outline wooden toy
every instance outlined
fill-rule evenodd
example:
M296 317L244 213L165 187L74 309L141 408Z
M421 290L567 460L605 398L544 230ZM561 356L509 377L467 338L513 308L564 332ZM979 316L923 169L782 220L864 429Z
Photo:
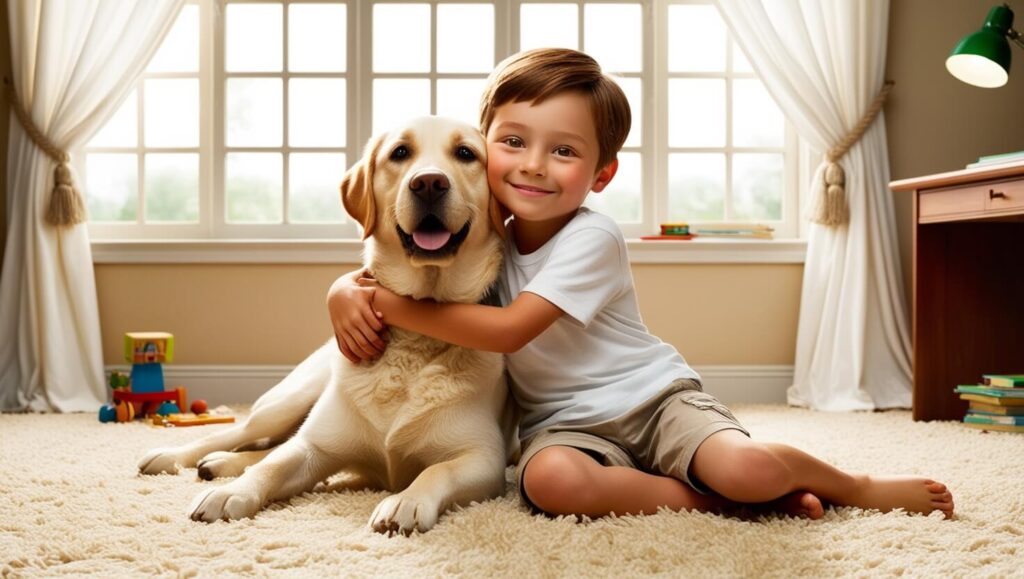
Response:
M117 415L116 410L114 406L109 404L105 404L100 409L98 418L101 423L114 422L117 420Z
M125 361L134 364L169 363L173 362L174 348L174 335L164 332L127 332L124 337L124 345Z
M235 416L216 416L208 414L170 414L164 417L153 417L153 424L161 424L164 426L173 426L178 427L195 426L208 424L231 423L235 421Z
M192 402L190 409L193 414L199 415L207 413L208 407L207 402L201 399L197 399Z

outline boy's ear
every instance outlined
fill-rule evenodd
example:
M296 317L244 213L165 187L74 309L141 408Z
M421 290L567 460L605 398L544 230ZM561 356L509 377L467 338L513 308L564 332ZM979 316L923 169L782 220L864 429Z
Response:
M488 212L492 226L503 240L506 234L505 222L511 215L508 209L501 204L492 193L489 201Z
M363 239L368 238L374 230L376 218L375 211L375 203L373 191L373 181L377 155L384 138L383 133L368 142L362 158L346 172L340 186L341 199L346 210L350 216L361 224L363 228Z
M610 182L616 173L618 166L618 160L616 158L598 172L594 182L591 188L592 192L601 192Z

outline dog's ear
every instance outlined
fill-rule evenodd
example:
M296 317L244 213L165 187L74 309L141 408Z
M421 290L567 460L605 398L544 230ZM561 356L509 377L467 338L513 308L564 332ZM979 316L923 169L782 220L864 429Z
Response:
M508 209L501 204L493 194L491 194L488 209L489 216L492 226L503 240L506 235L506 230L505 223L511 215Z
M373 182L377 155L384 138L383 134L374 138L367 144L362 158L346 172L340 186L340 191L343 205L350 216L362 224L363 230L363 239L368 238L374 230L376 218L375 211L375 203L373 191Z

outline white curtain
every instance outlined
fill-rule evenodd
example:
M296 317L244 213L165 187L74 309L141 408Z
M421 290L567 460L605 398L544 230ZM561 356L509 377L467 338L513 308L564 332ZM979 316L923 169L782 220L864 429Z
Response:
M8 231L0 283L0 410L70 411L94 411L106 400L98 308L91 251L86 224L56 229L42 220L53 186L54 162L37 147L12 113L7 164ZM184 0L8 0L13 82L21 106L48 139L66 152L88 140L117 109L166 35Z
M790 404L828 411L842 411L910 407L911 349L896 238L884 118L881 113L859 141L839 162L845 169L850 223L836 227L810 225L802 291L793 385L787 390ZM835 145L854 127L884 85L889 0L716 0L725 20L772 96L806 143L820 155ZM819 167L814 182L823 178Z

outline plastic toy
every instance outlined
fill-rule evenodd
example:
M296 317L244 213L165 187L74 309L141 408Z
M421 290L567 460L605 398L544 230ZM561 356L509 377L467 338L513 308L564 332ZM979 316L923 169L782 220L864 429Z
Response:
M114 406L109 404L106 404L101 407L99 411L99 421L102 423L115 422L117 418L116 410Z
M187 390L183 387L178 387L172 390L165 390L162 363L169 363L173 361L174 351L174 335L164 332L128 332L124 338L124 355L126 361L132 363L132 369L130 377L120 372L112 372L109 383L113 390L114 414L108 409L101 408L99 415L100 422L125 421L131 420L136 416L147 416L158 412L163 408L165 413L180 413L182 409L187 408Z
M164 402L157 408L156 414L165 416L173 414L180 414L181 412L180 408L174 403L170 402Z
M197 399L192 402L190 409L193 414L199 415L207 413L208 409L207 401L201 399Z

